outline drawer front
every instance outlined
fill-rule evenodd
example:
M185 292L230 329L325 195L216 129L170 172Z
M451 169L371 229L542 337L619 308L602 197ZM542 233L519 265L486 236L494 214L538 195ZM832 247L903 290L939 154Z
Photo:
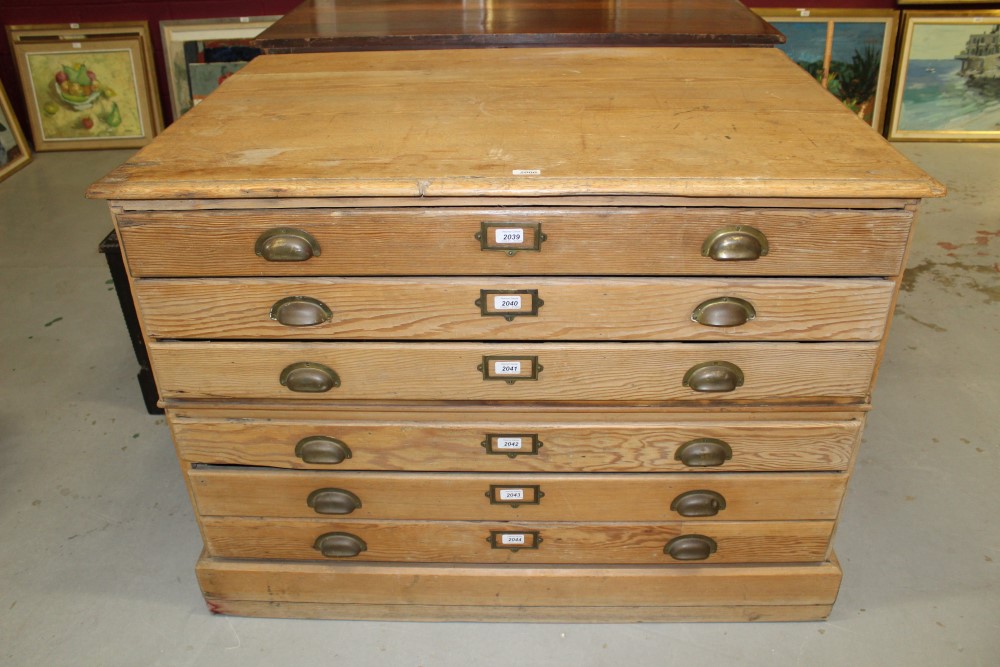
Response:
M878 210L712 208L509 208L244 210L127 213L116 216L131 273L139 277L427 275L689 275L890 276L899 273L912 216L908 211ZM742 258L755 256L760 248L758 259L716 260L711 255ZM270 230L294 230L279 235Z
M720 422L582 423L553 424L534 422L518 412L489 423L453 423L454 415L442 412L438 422L344 421L317 421L266 419L221 419L175 417L167 411L180 456L186 462L299 469L519 472L640 472L846 471L861 431L861 421L724 423Z
M501 475L456 473L337 473L269 470L197 466L187 472L199 514L203 516L234 516L315 518L459 520L639 521L718 520L833 520L837 513L848 476L837 473L758 473L715 475L653 473L629 475L595 473L586 475L556 474ZM685 515L699 511L698 517Z
M713 279L709 278L575 279L537 277L516 279L425 278L401 279L380 278L252 279L140 279L134 284L148 334L153 338L280 339L597 340L789 340L818 341L879 340L883 335L894 284L886 279Z
M816 562L826 559L834 523L830 521L738 522L605 523L601 524L568 523L372 521L287 520L223 517L207 517L201 521L208 555L225 558L391 562L531 563L632 564Z
M821 606L827 611L836 598L843 573L833 555L828 562L795 565L701 566L694 564L679 567L615 566L597 565L539 569L515 564L498 567L446 564L403 564L389 567L378 564L354 563L293 563L210 558L202 556L197 567L198 580L211 604L223 610L244 609L247 601L257 602L259 614L275 603L294 615L296 604L343 606L340 618L358 618L357 609L381 604L398 611L371 615L373 619L402 618L440 620L544 620L590 621L685 620L698 610L716 611L701 617L705 620L769 620L782 605ZM439 605L438 610L452 610L446 615L420 616L421 605ZM675 604L680 615L655 616L655 610ZM400 591L406 591L406 605L400 605ZM723 615L722 609L736 609L735 615ZM563 616L553 615L561 608Z
M718 402L769 401L777 403L816 402L860 403L866 401L877 354L877 343L624 343L561 344L393 343L247 343L163 342L150 344L151 356L162 396L172 398L345 399L421 400Z

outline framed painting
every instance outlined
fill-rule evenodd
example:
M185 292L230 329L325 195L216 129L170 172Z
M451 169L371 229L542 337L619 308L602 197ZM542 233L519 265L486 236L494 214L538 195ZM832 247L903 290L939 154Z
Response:
M157 99L148 30L144 22L121 24L72 24L68 26L12 26L8 28L28 111L32 136L36 151L140 147L150 142L162 129L162 118Z
M253 43L253 39L277 20L281 16L263 16L198 20L165 21L160 24L172 113L175 120L189 110L223 82L261 52Z
M898 12L891 10L782 9L762 8L754 11L786 35L787 42L777 46L861 118L880 132L884 127L889 88L898 27Z
M904 11L901 44L888 138L895 140L956 141L1000 141L1000 10L978 10L969 12Z
M9 176L29 162L31 157L25 138L21 131L5 91L0 83L0 181Z

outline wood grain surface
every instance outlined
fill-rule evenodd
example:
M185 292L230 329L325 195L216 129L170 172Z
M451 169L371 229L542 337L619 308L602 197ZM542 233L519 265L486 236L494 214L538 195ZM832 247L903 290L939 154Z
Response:
M881 339L894 284L886 280L703 279L561 279L536 277L513 280L497 278L249 279L147 279L136 281L135 290L150 338L257 339L586 340L743 340L860 341ZM329 321L309 326L290 326L275 320L272 307L284 298L302 296L322 302L333 312ZM691 317L701 304L723 298L746 300L754 310L754 318L737 326L706 326ZM514 311L495 310L494 300L517 291L522 307ZM529 304L542 302L532 314Z
M893 276L898 273L913 217L910 211L747 208L693 208L521 207L278 210L145 212L117 215L119 231L131 273L138 277L420 275L682 275ZM770 252L754 261L716 261L702 255L703 242L717 230L748 224L767 237ZM303 262L268 262L255 254L256 240L273 228L294 228L308 233L318 242L320 253ZM476 235L485 223L510 225L537 223L547 238L537 252L506 253L482 250Z
M848 476L837 473L781 473L685 474L657 473L635 474L542 474L310 472L210 466L198 466L186 471L200 516L315 518L322 517L306 501L318 489L342 489L358 497L362 505L343 518L376 519L536 521L679 521L682 517L670 507L679 494L707 488L726 498L726 508L706 521L832 520L837 514ZM508 488L538 487L542 494L536 504L522 503L517 506L490 502L490 486Z
M878 347L877 343L553 343L487 344L483 343L175 342L152 342L149 347L160 393L166 398L213 399L247 398L301 400L331 399L504 401L729 402L748 401L865 403ZM745 383L731 392L701 393L683 385L684 375L698 364L724 360L741 368ZM279 383L283 370L302 362L324 365L339 375L341 385L321 393L298 393ZM541 369L536 380L521 379L510 385L501 379L485 381L481 367L485 356L536 356Z
M782 35L735 0L508 0L472 3L461 0L369 0L363 3L347 3L334 0L306 0L253 40L267 53L287 53L395 49L511 47L525 46L708 45L764 46L784 42Z
M281 603L296 602L358 604L431 605L492 608L553 607L564 609L575 607L608 608L628 606L639 616L644 608L726 605L831 605L835 600L842 573L836 561L814 564L746 566L740 565L698 566L552 566L410 565L335 563L295 563L218 559L202 556L197 567L198 578L207 599ZM476 620L475 613L465 620Z
M173 409L167 414L181 459L186 462L271 467L291 469L522 472L636 472L845 471L861 430L861 420L827 421L794 421L722 422L709 418L702 422L666 421L627 424L611 415L608 421L596 421L594 415L582 415L563 424L546 423L533 415L502 415L489 422L470 421L459 413L444 411L423 415L424 421L393 421L390 413L386 421L289 419L280 417L230 418L175 416ZM688 467L675 457L680 445L699 438L720 439L732 448L732 458L717 467ZM316 436L335 438L348 446L352 456L335 465L310 464L295 454L295 446L300 440ZM489 454L482 445L488 434L533 435L543 444L534 455L509 456Z
M206 517L201 520L207 553L213 557L376 562L502 563L521 564L679 564L663 550L670 540L682 535L705 535L717 543L717 551L698 563L741 563L818 562L825 560L833 527L833 521L680 522L648 524L644 523L488 522L454 522L322 520L289 520L224 517ZM366 550L351 558L326 558L314 545L319 537L334 532L351 534L365 543ZM514 534L537 533L537 548L494 548L490 542L491 532Z
M945 188L903 157L777 49L661 48L598 49L483 49L277 55L257 58L135 156L89 189L91 197L118 199L367 196L469 196L624 195L918 198L943 195Z

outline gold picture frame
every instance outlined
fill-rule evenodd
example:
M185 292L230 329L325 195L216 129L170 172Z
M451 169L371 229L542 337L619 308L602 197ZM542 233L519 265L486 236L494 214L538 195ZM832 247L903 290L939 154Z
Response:
M922 141L1000 141L1000 10L938 11L913 10L904 12L888 136L889 140Z
M53 25L8 26L7 31L14 55L28 112L30 129L36 151L124 148L134 148L146 145L163 129L163 118L159 103L148 26L143 22Z
M856 114L879 132L884 129L899 22L899 12L894 10L775 8L759 8L752 10L784 33L787 39L785 44L776 45Z
M198 62L198 56L204 53L204 43L220 43L228 45L250 41L282 17L280 15L268 16L162 21L160 27L172 116L175 120L192 108L198 101L192 91L192 63L204 67L209 64ZM220 76L228 76L240 68L246 60L228 61L230 66L220 63Z
M0 82L0 182L8 177L31 161L31 154L24 136L13 111L8 96Z

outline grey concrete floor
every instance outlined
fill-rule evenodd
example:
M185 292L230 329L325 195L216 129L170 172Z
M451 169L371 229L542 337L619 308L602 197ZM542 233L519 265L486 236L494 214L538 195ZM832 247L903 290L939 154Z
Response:
M1000 357L1000 145L902 144L897 147L950 187L949 197L925 203L855 476L851 483L836 543L846 576L831 618L824 623L591 625L443 624L269 620L212 616L203 604L192 570L201 545L163 418L146 415L135 380L136 365L98 242L111 227L103 202L83 200L85 186L125 159L127 151L45 153L0 186L0 452L0 665L395 665L432 667L505 664L546 665L1000 665Z

